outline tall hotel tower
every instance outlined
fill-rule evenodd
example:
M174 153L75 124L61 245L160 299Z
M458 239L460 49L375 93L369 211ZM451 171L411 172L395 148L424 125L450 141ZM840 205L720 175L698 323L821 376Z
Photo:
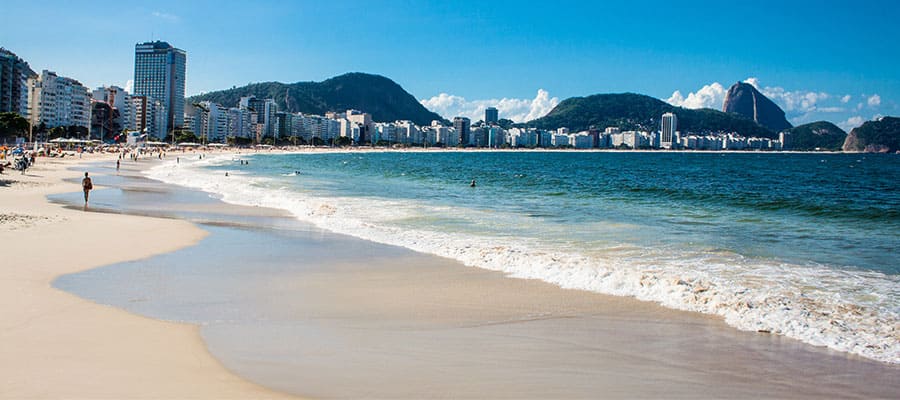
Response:
M162 136L176 128L182 127L184 119L186 52L176 48L165 42L156 41L135 44L134 96L144 96L161 101L163 108L162 112L166 115L165 123L158 131Z
M676 140L675 135L677 128L677 116L672 113L664 113L661 118L660 143L660 147L668 149L673 148L673 141Z

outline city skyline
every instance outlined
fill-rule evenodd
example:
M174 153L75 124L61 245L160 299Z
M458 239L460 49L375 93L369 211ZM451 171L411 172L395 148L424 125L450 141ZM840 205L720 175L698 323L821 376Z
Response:
M522 121L543 115L564 98L600 93L633 92L647 94L680 106L720 108L725 89L736 81L750 81L786 111L790 122L796 125L821 119L832 121L847 129L880 115L899 115L900 83L892 67L898 56L888 48L899 35L887 20L893 4L839 4L813 8L812 3L779 4L778 13L756 13L713 3L675 6L660 3L642 7L577 4L571 7L523 9L512 3L401 4L389 2L370 8L365 3L341 2L325 6L303 3L283 7L268 3L238 7L213 7L208 3L184 4L162 1L151 6L135 4L68 5L55 2L13 5L3 19L3 45L28 61L36 72L46 69L81 80L86 86L117 85L127 88L133 68L133 45L161 39L191 54L185 90L188 95L264 81L318 81L353 70L384 75L396 81L430 109L446 117L484 115L485 107L497 106L501 117ZM29 24L27 18L16 18L17 12L32 16L39 10L55 24ZM755 25L737 24L725 35L717 33L743 17ZM77 25L78 36L57 34ZM354 29L333 29L345 25Z

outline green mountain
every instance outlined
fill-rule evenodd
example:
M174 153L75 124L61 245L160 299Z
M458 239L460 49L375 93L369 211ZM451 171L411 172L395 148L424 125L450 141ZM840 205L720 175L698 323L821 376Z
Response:
M859 127L853 129L847 137L843 145L843 151L887 152L900 152L900 118L894 117L884 117L877 121L868 121Z
M726 113L710 109L689 109L673 106L663 101L649 96L631 93L621 94L600 94L584 97L575 97L564 100L545 116L527 123L525 125L542 129L552 129L565 126L574 131L586 130L593 126L600 129L610 126L617 126L626 130L637 129L652 131L658 130L661 116L667 112L676 113L678 120L678 130L684 132L702 133L707 132L737 132L745 136L775 138L778 134L751 120L736 114Z
M846 132L828 121L818 121L799 126L789 129L790 134L789 145L790 150L810 151L818 149L840 151L847 135Z
M329 111L343 112L351 108L371 114L373 119L378 122L389 122L397 120L409 120L419 125L428 125L434 120L444 121L443 117L428 110L398 84L383 76L361 73L348 73L320 82L300 82L289 84L277 82L269 82L252 84L242 87L207 93L188 98L188 102L210 101L229 107L237 106L241 97L253 95L259 98L273 98L278 104L279 110L321 115Z

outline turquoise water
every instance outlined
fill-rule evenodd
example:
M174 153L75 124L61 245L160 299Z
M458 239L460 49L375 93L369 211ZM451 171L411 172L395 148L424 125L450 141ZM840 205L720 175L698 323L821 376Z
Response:
M675 308L722 315L728 323L741 329L768 331L889 362L900 362L900 262L900 159L897 155L713 153L517 152L352 152L213 157L202 161L167 164L151 171L150 177L212 192L233 203L284 208L300 219L333 231L460 260L468 265L505 272L516 277L541 279L564 287L637 297ZM247 166L235 161L239 158L251 161Z

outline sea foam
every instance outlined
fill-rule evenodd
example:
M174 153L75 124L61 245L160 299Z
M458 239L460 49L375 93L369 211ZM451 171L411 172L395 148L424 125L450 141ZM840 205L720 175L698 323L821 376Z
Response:
M682 252L677 254L656 252L652 249L614 248L598 251L549 245L534 237L511 238L482 234L464 234L398 226L390 222L417 216L413 210L426 205L387 199L336 197L319 197L287 186L270 178L234 173L229 177L203 167L232 163L230 155L179 164L168 162L148 170L147 175L156 180L198 189L221 196L223 201L235 204L285 209L299 219L334 232L458 260L466 265L503 272L512 277L542 280L562 287L635 298L658 303L669 308L719 315L730 325L742 330L769 332L888 363L900 364L900 320L897 302L900 286L898 277L877 272L836 270L825 266L800 266L747 258L725 252Z

